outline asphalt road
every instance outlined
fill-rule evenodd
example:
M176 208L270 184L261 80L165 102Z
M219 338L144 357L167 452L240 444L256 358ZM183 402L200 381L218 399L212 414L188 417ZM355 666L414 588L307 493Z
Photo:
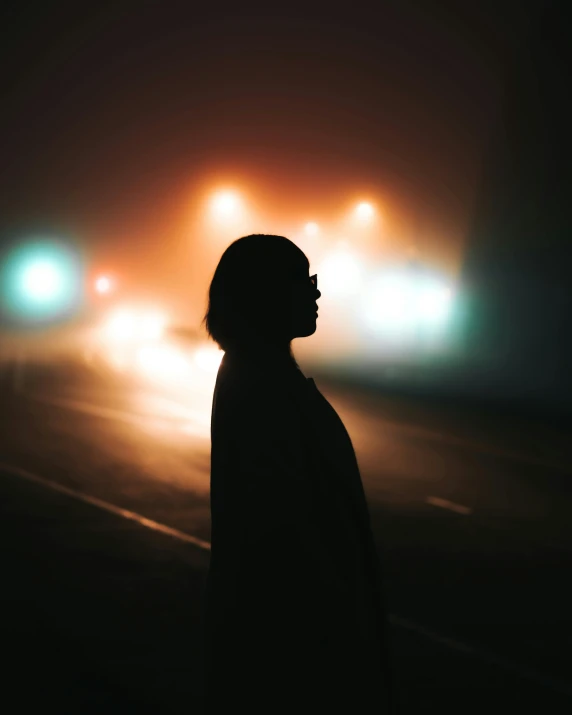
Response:
M129 365L109 365L100 355L75 348L58 354L25 348L5 354L0 371L0 484L4 558L3 629L12 654L11 686L30 680L44 684L29 691L18 684L19 693L68 704L71 712L135 711L188 712L195 705L199 616L209 543L209 416L212 376L206 373L185 384L156 375L136 375ZM343 417L356 446L376 537L386 570L396 675L404 713L506 712L535 706L547 713L571 713L572 581L569 575L572 552L572 448L562 427L510 418L468 413L460 407L441 408L409 400L353 393L316 378L316 383Z

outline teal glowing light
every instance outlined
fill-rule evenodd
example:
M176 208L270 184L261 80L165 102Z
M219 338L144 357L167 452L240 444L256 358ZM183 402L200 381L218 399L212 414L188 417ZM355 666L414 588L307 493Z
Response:
M76 254L70 247L57 242L46 240L21 245L10 253L3 267L2 276L2 302L11 315L19 319L42 320L53 320L70 314L77 308L80 296L81 282L80 263Z
M25 294L29 299L39 303L51 302L58 297L64 286L64 276L62 276L60 266L55 263L44 259L42 259L32 263L23 270L22 277L22 288Z

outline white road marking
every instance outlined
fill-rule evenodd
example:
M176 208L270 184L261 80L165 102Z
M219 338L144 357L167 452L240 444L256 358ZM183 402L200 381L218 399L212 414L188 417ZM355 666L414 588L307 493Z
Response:
M500 669L541 685L546 688L572 696L572 687L567 683L474 646L449 638L395 614L389 614L389 620L392 626L417 633L423 637L442 646L485 662ZM79 492L19 468L0 462L0 469L76 499L117 516L136 522L142 526L167 535L186 543L190 543L205 551L211 551L211 543L195 537L104 501Z
M459 514L468 515L472 513L472 508L462 505L453 502L439 497L429 496L426 499L426 503L431 505L449 510Z
M211 543L157 522L134 512L124 509L100 499L64 486L58 483L27 471L4 463L0 463L0 469L42 486L63 494L128 520L134 521L145 527L168 535L186 543L190 543L201 549L210 551Z

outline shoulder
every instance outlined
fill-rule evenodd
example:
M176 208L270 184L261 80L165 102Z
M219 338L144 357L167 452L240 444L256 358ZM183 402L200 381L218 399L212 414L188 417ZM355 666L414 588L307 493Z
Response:
M260 363L250 364L245 362L229 361L223 358L217 377L215 390L218 394L234 398L243 398L262 400L286 398L291 395L296 386L297 382L291 371L269 364Z
M269 370L261 370L248 366L228 364L223 362L218 372L213 401L213 418L218 419L237 419L249 424L253 421L266 423L269 428L271 424L283 423L287 421L296 420L297 406L293 387L291 381L283 375Z
M258 375L255 370L247 366L233 364L223 359L217 375L215 387L215 397L218 402L229 402L241 401L249 397L253 399L264 394L262 387L264 380L263 376Z

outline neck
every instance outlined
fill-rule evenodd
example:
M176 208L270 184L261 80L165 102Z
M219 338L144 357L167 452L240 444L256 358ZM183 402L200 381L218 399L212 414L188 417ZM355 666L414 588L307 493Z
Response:
M276 361L282 363L288 363L297 366L292 350L290 341L278 342L258 340L252 340L245 344L234 346L226 352L228 355L239 359L259 361Z

